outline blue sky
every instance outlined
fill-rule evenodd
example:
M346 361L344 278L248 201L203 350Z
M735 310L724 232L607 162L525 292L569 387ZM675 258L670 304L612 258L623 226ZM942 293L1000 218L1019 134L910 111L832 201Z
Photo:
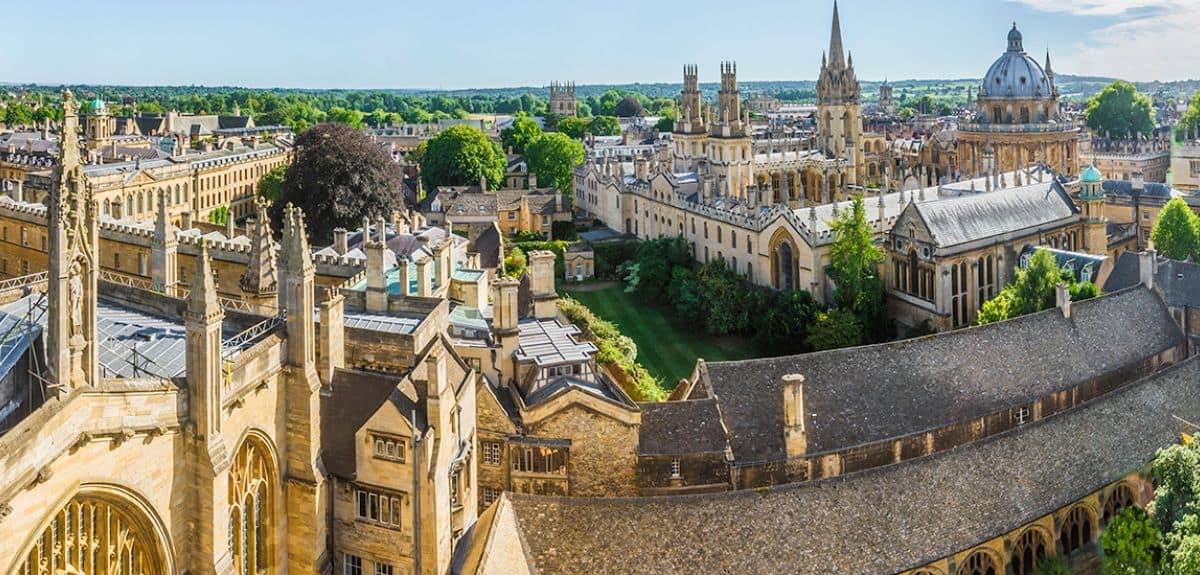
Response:
M833 0L668 0L623 2L584 0L202 0L121 0L99 4L74 0L5 0L3 38L0 42L0 82L235 85L255 87L456 88L544 85L555 79L584 83L678 82L683 63L700 64L701 81L713 81L721 59L737 60L741 80L816 79L822 50L827 47ZM1024 33L1026 49L1041 59L1049 47L1056 72L1124 77L1132 80L1183 79L1200 75L1200 0L841 0L845 46L853 52L860 79L883 79L979 77L1005 47L1005 35L1014 20Z

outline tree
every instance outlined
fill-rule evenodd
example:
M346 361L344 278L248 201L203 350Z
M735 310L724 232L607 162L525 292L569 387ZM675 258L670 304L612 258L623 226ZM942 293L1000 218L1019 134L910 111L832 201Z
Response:
M357 129L362 129L364 122L364 114L359 111L335 106L330 108L327 114L327 120L333 122L345 124Z
M817 314L816 321L809 328L806 343L812 350L817 351L852 347L860 344L862 340L862 326L855 315L849 311L835 308Z
M1114 517L1105 527L1100 536L1100 546L1103 552L1105 574L1121 574L1148 570L1154 566L1159 547L1159 533L1144 510L1135 506L1126 508Z
M331 242L333 228L356 229L364 216L384 216L394 210L403 210L402 175L398 166L385 151L362 132L343 124L328 123L317 125L295 138L293 163L287 168L280 196L271 207L272 220L279 223L284 205L292 204L302 209L305 215L309 234L314 242Z
M1032 256L1026 269L1017 269L1016 279L993 298L982 305L977 316L977 323L981 325L1001 321L1047 309L1055 304L1056 285L1060 282L1064 282L1071 286L1075 285L1073 276L1064 279L1053 255L1047 249L1038 248ZM1077 287L1076 289L1081 296L1096 293L1095 285L1089 287Z
M527 266L527 259L522 250L518 247L513 247L508 253L505 258L503 264L504 275L515 278L520 276Z
M1151 235L1151 240L1157 252L1175 260L1184 260L1200 254L1200 219L1190 209L1186 202L1181 198L1173 198L1165 204L1154 225Z
M566 194L569 199L573 194L574 168L582 163L584 156L584 147L580 142L560 133L545 133L529 143L525 150L526 159L530 172L537 175L539 182L548 183L554 188Z
M1184 141L1197 138L1200 130L1200 92L1198 92L1191 101L1187 110L1181 118L1176 131L1177 138Z
M617 117L638 117L645 116L646 112L641 102L635 97L630 95L619 101L615 107L614 112Z
M4 117L5 121L8 126L18 126L34 124L34 112L31 106L20 102L8 104Z
M500 134L501 142L505 149L517 154L524 154L528 144L543 135L543 130L538 126L537 122L522 112L515 117L512 125L502 130Z
M587 118L579 117L562 118L556 125L557 132L568 136L575 139L581 139L584 134L588 132L591 121Z
M611 136L620 135L621 129L619 122L615 117L607 115L603 116L594 116L588 126L588 131L596 136Z
M1138 93L1134 85L1125 81L1116 81L1106 87L1087 101L1085 110L1087 126L1097 135L1121 138L1131 135L1150 136L1154 128L1154 109L1151 99L1147 96Z
M655 129L660 133L667 133L673 131L675 121L673 117L663 115L655 125Z
M229 216L228 207L223 205L215 208L208 213L208 219L210 223L218 225L226 225Z
M1063 559L1056 555L1049 555L1040 559L1032 575L1073 575L1069 564Z
M281 197L283 189L284 181L288 166L284 165L280 165L270 170L261 177L258 186L258 196L269 202L274 203Z
M420 166L424 185L430 189L440 186L456 186L476 184L485 176L491 190L500 187L507 163L505 155L498 145L476 128L468 125L456 125L445 130L429 140L422 155Z
M837 289L835 297L842 309L863 313L879 303L870 300L874 297L867 284L878 275L878 265L883 259L882 251L874 245L874 232L866 219L864 202L861 196L856 196L849 210L842 213L830 224L834 235L831 251L831 276Z

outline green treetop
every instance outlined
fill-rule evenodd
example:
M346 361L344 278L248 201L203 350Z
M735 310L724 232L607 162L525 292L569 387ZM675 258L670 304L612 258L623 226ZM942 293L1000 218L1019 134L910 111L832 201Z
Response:
M1149 97L1138 93L1133 84L1123 81L1116 81L1088 100L1085 111L1087 126L1098 135L1116 138L1122 138L1132 135L1150 136L1154 128L1154 116L1153 105Z
M423 184L430 189L439 186L455 186L477 184L481 177L485 177L490 188L496 189L501 183L507 163L505 155L500 146L475 127L464 125L456 125L445 130L427 141L419 156Z
M877 279L879 262L883 261L883 253L874 243L874 233L871 226L867 221L865 205L861 196L856 196L850 209L842 213L830 224L834 234L834 239L831 249L831 275L837 289L836 298L841 307L848 310L861 311L868 302L862 300L870 291L867 285L872 278Z
M511 149L513 153L524 154L529 143L542 136L543 131L533 119L522 112L515 117L512 125L502 130L500 134L502 145L507 149Z
M1182 198L1173 198L1165 204L1154 225L1151 235L1151 240L1156 250L1167 257L1177 260L1186 260L1191 257L1200 255L1200 217L1196 216Z
M529 143L525 150L526 159L530 172L535 173L542 184L547 184L566 194L568 198L572 196L573 186L574 168L583 162L584 148L580 142L560 133L548 133L541 135Z

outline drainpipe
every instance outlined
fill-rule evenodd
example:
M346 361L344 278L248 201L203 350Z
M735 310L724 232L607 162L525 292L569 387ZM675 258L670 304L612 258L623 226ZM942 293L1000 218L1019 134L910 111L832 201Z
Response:
M421 433L416 428L416 421L415 410L413 410L411 420L413 432L413 459L414 463L412 496L413 506L413 555L414 575L421 575L421 534L420 527L421 491L420 487L421 477L421 466L423 450L421 446L424 439Z

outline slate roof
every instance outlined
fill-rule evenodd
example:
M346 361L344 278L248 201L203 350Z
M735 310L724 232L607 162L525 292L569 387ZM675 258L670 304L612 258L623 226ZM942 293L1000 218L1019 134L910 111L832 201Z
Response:
M708 380L720 406L736 461L776 460L784 458L781 376L797 373L805 376L804 396L810 453L832 451L929 430L1022 404L1137 363L1150 356L1182 344L1184 338L1161 301L1152 291L1140 287L1075 304L1068 320L1056 308L1012 320L905 341L784 357L706 364Z
M1106 293L1118 291L1138 285L1140 281L1139 254L1127 251L1121 254L1117 259L1102 289Z
M473 250L480 255L480 266L485 269L495 269L499 267L501 258L502 239L497 227L493 224L485 229L475 240Z
M1167 306L1174 308L1200 307L1200 264L1159 258L1155 278L1155 286L1162 294ZM1105 291L1122 289L1140 284L1140 258L1137 253L1125 252L1118 259L1104 286Z
M639 403L642 414L641 426L639 432L639 455L650 456L662 456L719 453L723 453L727 447L724 429L721 425L717 402L712 399Z
M497 213L498 205L497 194L481 193L478 186L459 186L457 187L440 187L427 194L419 208L422 212L432 212L432 204L436 199L440 204L441 212L453 215L493 215Z
M1057 182L1049 181L1044 183L974 195L915 203L914 207L927 226L937 247L952 246L1031 229L1074 217L1077 211L1069 197Z
M539 574L744 573L815 575L828 573L885 574L916 568L1012 530L1078 500L1141 468L1161 448L1178 442L1182 428L1173 416L1192 421L1200 417L1200 360L1193 360L1082 406L966 447L852 475L764 490L652 498L561 498L505 493L501 502L510 502L516 514L505 536L519 537L531 565ZM647 537L631 547L618 533L689 533L686 545L671 537Z
M496 192L497 200L497 206L499 210L519 210L521 198L525 197L531 213L539 214L552 215L556 213L556 200L559 194L553 189L544 188L533 190L500 190Z
M401 413L410 414L415 412L418 431L423 431L426 426L426 415L424 407L411 383L396 376L338 369L334 374L331 390L328 395L323 395L322 440L322 459L327 470L336 476L353 480L356 475L356 454L355 433L387 402L392 402Z
M1136 194L1133 188L1132 182L1127 180L1106 180L1101 183L1103 191L1107 194L1111 194L1124 196L1155 197L1166 199L1170 199L1172 196L1170 187L1163 183L1145 182L1143 189Z

